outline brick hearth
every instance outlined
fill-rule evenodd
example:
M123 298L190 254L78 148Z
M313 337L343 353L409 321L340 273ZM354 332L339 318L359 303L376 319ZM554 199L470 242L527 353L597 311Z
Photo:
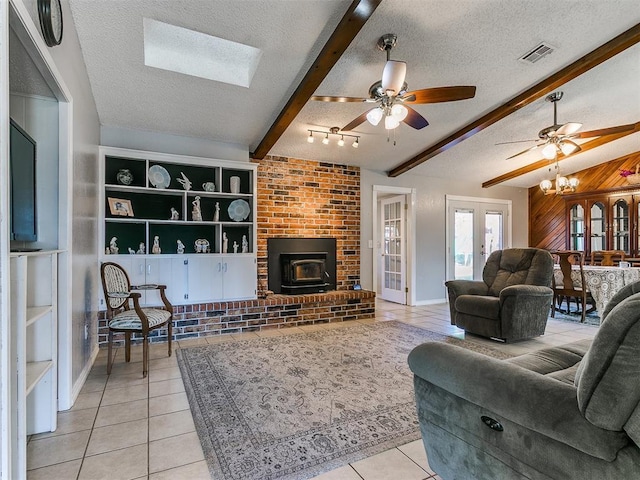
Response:
M272 295L266 298L244 301L196 304L174 307L174 324L173 333L175 339L195 338L222 334L252 332L306 325L339 322L371 318L375 316L375 293L370 291L332 291L326 293L302 295ZM99 344L106 346L108 331L105 311L99 313ZM150 342L162 342L167 340L167 329L159 329L150 336ZM123 334L114 334L115 345L123 343Z

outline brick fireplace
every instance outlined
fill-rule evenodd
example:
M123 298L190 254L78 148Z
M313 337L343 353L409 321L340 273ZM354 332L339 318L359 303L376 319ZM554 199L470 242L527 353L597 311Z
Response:
M268 241L274 238L333 238L335 245L335 272L331 290L325 293L283 295L277 294L255 300L175 306L175 322L174 333L176 339L231 333L251 332L313 324L372 318L375 314L375 293L367 291L352 291L353 285L360 281L360 169L356 167L281 157L268 156L258 162L257 185L257 252L259 293L268 289ZM107 336L105 311L99 313L99 344L106 344ZM151 338L151 342L166 341L166 330L157 330ZM121 340L116 334L116 341Z

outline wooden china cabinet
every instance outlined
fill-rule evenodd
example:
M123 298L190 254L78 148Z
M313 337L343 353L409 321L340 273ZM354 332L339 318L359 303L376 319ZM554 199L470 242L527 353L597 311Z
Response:
M635 257L640 256L640 232L638 227L640 223L640 190L639 186L633 186L576 194L565 195L567 235L567 247L572 250L583 250L588 257L593 250L623 250L628 256Z

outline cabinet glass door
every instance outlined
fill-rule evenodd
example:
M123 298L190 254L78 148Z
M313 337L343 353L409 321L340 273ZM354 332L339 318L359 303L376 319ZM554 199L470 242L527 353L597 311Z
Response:
M627 200L621 198L614 202L612 209L612 249L617 250L622 250L628 253L630 252L630 233L629 229L630 225L630 206Z
M604 203L597 201L590 206L590 251L599 250L606 250L606 228L607 222L606 215L607 211Z
M575 204L570 209L569 214L570 236L570 244L569 248L572 250L578 250L585 251L585 240L584 236L585 232L585 214L583 206L580 204Z

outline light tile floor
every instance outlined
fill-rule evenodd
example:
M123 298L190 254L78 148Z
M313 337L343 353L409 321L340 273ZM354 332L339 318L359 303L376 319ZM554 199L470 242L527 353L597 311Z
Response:
M58 414L58 427L55 432L31 436L28 443L28 479L69 480L101 479L194 480L210 478L194 425L175 355L168 357L166 343L150 347L149 378L143 379L141 375L141 347L132 348L132 363L124 363L124 349L117 349L112 375L106 376L106 351L101 351L95 364L72 409ZM544 336L521 342L506 344L470 335L450 324L448 306L444 304L410 307L377 300L376 319L364 320L359 323L396 320L459 338L463 338L514 354L520 354L550 346L593 337L598 327L550 319ZM318 476L315 480L407 480L440 479L430 468L422 443L418 440ZM215 343L261 336L285 335L313 330L351 326L354 322L348 322L246 334L222 336L175 342L175 348L198 344Z

